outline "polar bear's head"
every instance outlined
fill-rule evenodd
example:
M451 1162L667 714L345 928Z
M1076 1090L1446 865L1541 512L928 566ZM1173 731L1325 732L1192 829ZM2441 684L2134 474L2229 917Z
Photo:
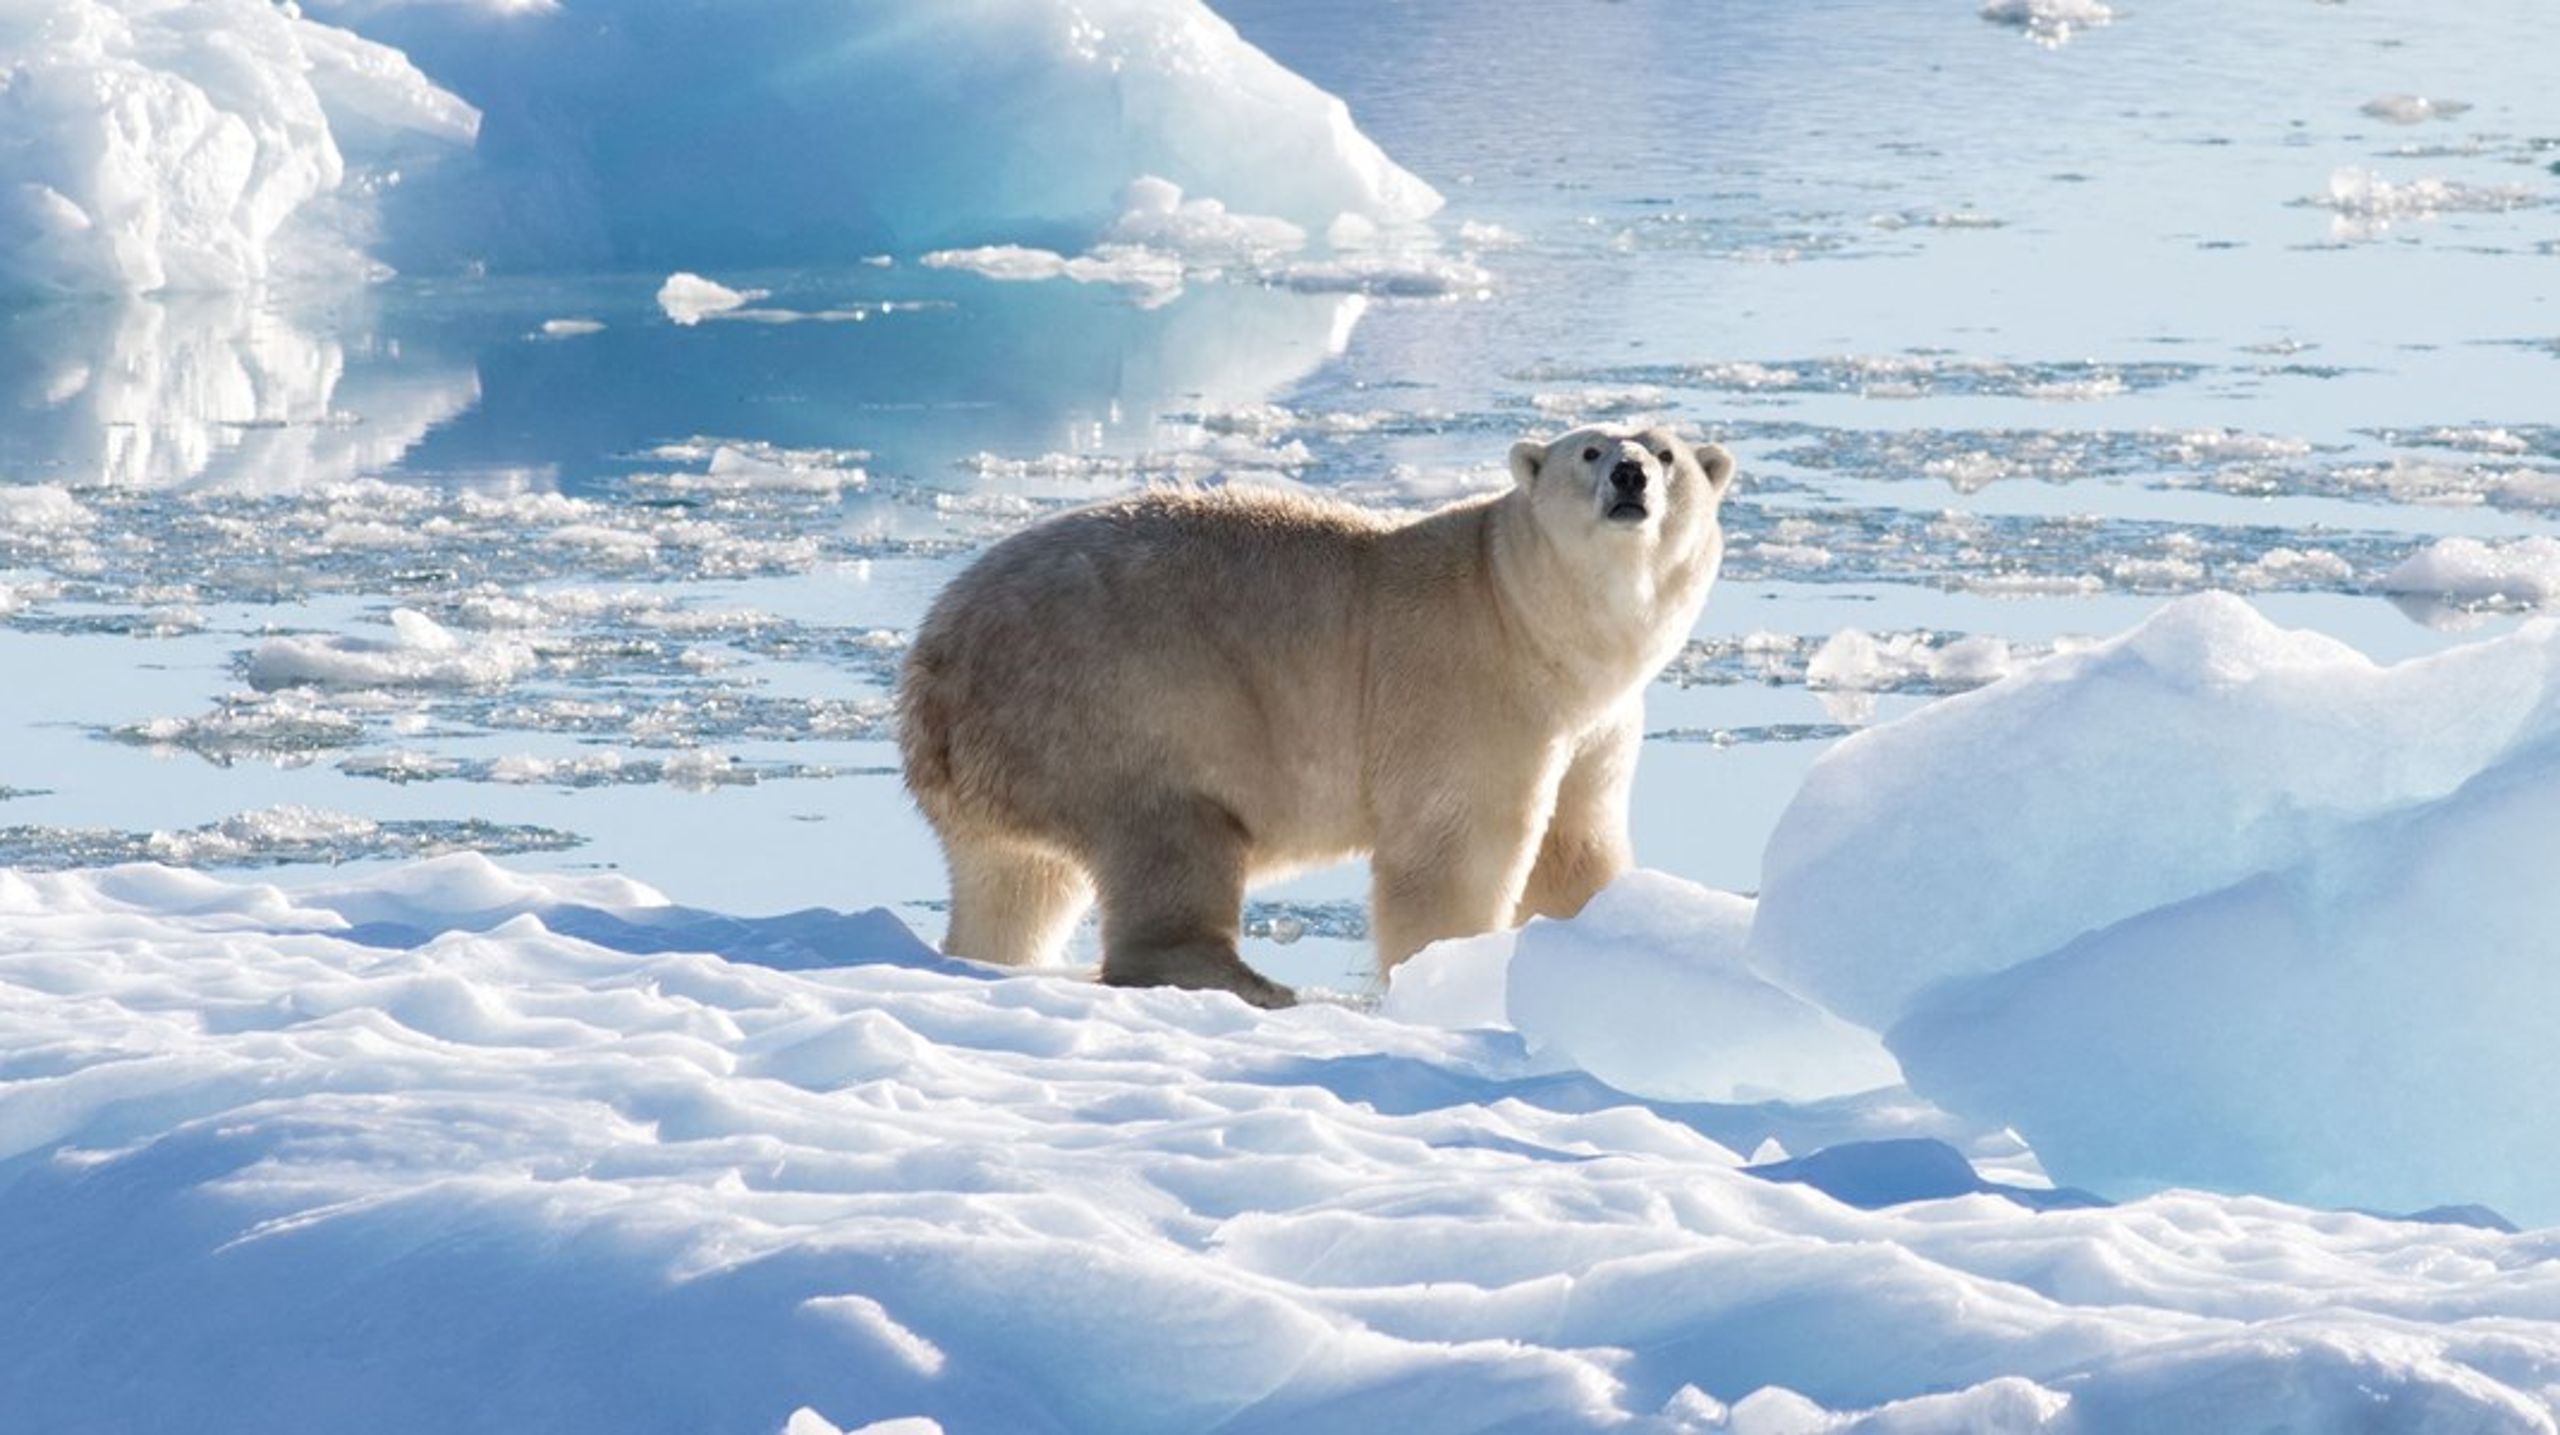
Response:
M1732 455L1715 443L1689 445L1665 427L1591 426L1577 429L1549 442L1521 441L1509 453L1514 479L1550 532L1650 547L1677 561L1721 540L1716 511L1736 472Z

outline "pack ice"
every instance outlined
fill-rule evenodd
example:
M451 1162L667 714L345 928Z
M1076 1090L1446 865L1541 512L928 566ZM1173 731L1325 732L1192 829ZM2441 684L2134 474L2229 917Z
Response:
M1112 990L1046 973L995 977L931 956L886 913L737 918L687 909L622 878L527 877L460 855L293 892L152 867L0 876L0 1403L28 1430L721 1432L926 1431L1566 1431L2548 1429L2560 1386L2560 1264L2549 1237L2341 1215L2182 1191L2115 1208L2031 1210L1973 1185L1884 1210L1752 1174L1712 1130L1767 1117L1761 1108L1639 1104L1583 1078L1528 1076L1516 1037L1415 1026L1337 1006L1262 1015L1223 995ZM1907 1123L1907 1101L1799 1111L1804 1126ZM1658 889L1612 919L1624 934L1680 903Z
M1249 45L1198 0L981 0L891 8L809 0L727 7L679 1L313 0L300 7L257 0L27 0L0 11L0 287L25 293L231 289L302 268L345 268L359 255L413 271L638 263L675 267L845 260L880 249L1019 241L1079 247L1113 223L1124 187L1151 174L1235 209L1319 230L1341 217L1390 226L1422 219L1440 198L1358 132L1343 104Z

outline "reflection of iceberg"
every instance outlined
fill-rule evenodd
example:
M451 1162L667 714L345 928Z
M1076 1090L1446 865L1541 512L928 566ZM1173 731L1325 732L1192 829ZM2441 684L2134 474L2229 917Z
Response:
M928 5L849 5L840 0L764 0L750 7L685 0L437 0L310 0L310 12L261 0L20 0L0 12L0 292L45 293L228 289L365 254L420 268L846 262L877 248L1024 239L1048 243L1089 240L1111 220L1122 185L1153 173L1244 210L1319 228L1345 213L1388 225L1423 218L1440 199L1355 129L1343 104L1245 42L1200 0L956 0Z
M395 463L429 428L467 409L478 398L477 376L467 364L437 360L361 338L314 335L283 314L235 295L205 295L179 300L43 306L0 319L0 453L14 475L133 486L202 485L276 492L376 471Z
M1137 308L1110 291L1077 285L1005 285L970 276L903 269L891 278L721 275L729 283L780 283L773 305L811 310L876 301L884 284L899 307L861 322L785 325L707 323L686 327L606 309L607 328L570 344L522 342L523 317L493 319L477 363L486 395L470 413L440 427L407 459L410 468L443 471L552 464L572 483L628 468L626 455L694 435L751 438L791 448L864 448L875 473L941 476L969 453L1130 452L1161 444L1163 419L1266 401L1340 352L1368 301L1235 285L1200 286L1157 308Z

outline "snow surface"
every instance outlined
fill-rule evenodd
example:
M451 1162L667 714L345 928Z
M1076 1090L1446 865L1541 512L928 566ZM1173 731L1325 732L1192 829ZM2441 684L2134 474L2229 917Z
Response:
M666 0L589 0L574 6L506 0L313 0L303 8L254 0L25 0L0 17L0 293L240 289L281 272L391 266L432 272L613 263L806 261L943 242L1096 237L1111 221L1121 187L1147 174L1303 228L1418 222L1441 201L1358 131L1343 104L1249 45L1199 0L974 0L886 16L824 0L735 8Z
M2549 1429L2560 1380L2560 1262L2548 1236L2306 1211L2266 1201L2174 1192L2122 1207L2034 1211L1976 1184L1927 1141L1752 1172L1717 1138L1756 1109L1643 1105L1582 1079L1522 1078L1517 1042L1323 1007L1259 1014L1221 995L1111 990L1048 974L995 978L927 954L885 913L735 919L686 909L620 877L528 877L464 855L292 892L140 866L66 876L0 872L0 1249L14 1297L0 1306L0 1402L31 1429L676 1431L973 1430L1730 1430L1877 1429ZM1977 1190L1869 1211L1824 1193L1843 1191Z

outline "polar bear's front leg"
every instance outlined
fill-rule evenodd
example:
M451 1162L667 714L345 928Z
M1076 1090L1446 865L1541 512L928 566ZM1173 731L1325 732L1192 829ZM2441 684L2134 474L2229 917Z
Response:
M1628 800L1642 736L1642 711L1639 703L1588 736L1561 780L1533 868L1511 924L1525 923L1532 916L1568 918L1577 914L1589 900L1632 865L1632 849L1628 829Z
M1372 922L1380 970L1388 970L1433 941L1497 930L1510 925L1538 853L1545 812L1553 799L1555 776L1549 771L1524 784L1468 790L1443 786L1421 811L1382 814L1380 839L1372 858Z

